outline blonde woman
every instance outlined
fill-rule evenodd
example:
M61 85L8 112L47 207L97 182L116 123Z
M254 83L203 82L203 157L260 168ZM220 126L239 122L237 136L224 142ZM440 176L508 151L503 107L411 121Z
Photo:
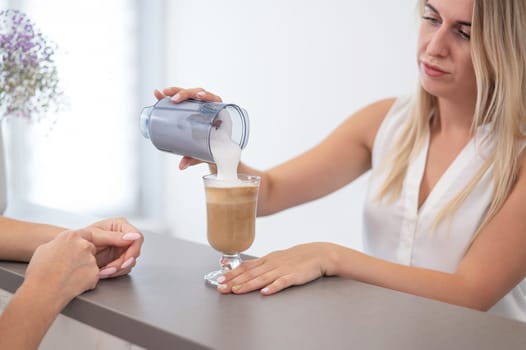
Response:
M267 296L293 285L301 285L324 275L336 275L479 310L487 310L526 322L526 160L523 150L525 143L523 128L526 118L526 0L420 0L421 22L418 43L419 86L414 96L379 101L362 109L349 118L320 144L298 157L267 171L258 171L241 164L238 171L262 176L258 214L266 215L319 198L344 186L368 170L372 171L365 207L364 254L349 248L329 243L303 244L246 262L226 275L218 289L223 293L244 293L257 290ZM190 97L218 101L218 97L202 89L169 88L154 93L158 98L169 94L176 103ZM185 156L179 165L183 169L198 162Z

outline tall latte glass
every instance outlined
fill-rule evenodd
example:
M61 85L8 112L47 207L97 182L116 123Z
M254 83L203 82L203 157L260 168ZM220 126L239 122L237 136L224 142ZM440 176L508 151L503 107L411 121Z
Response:
M240 253L248 249L252 244L255 238L255 224L260 177L250 175L238 174L238 181L226 181L217 179L215 174L203 176L206 194L207 216L207 238L210 245L216 250L222 253L220 260L220 269L209 273L205 275L206 281L213 285L218 286L217 279L224 273L238 266L241 262Z

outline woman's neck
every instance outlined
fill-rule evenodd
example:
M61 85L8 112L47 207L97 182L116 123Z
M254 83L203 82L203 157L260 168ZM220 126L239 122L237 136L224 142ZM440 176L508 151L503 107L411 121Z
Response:
M439 98L438 101L438 110L431 122L432 129L447 134L452 133L459 134L457 133L469 134L471 131L473 121L475 106L473 104L454 102Z

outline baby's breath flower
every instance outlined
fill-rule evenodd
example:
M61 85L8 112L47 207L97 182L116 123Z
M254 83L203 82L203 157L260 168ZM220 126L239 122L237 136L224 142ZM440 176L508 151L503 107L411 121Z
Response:
M11 116L20 117L36 122L46 116L48 112L59 111L63 102L63 93L59 88L58 73L53 58L56 47L54 43L49 43L43 35L25 14L19 11L10 9L0 11L0 119Z

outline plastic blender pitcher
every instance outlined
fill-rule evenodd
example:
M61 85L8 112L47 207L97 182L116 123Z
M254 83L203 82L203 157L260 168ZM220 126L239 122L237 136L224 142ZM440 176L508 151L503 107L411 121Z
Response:
M249 123L248 116L245 110L236 105L195 100L189 100L179 103L172 102L168 96L151 106L143 108L140 118L140 129L144 137L149 138L156 148L163 151L191 157L208 162L214 162L210 144L211 133L213 128L227 128L226 132L230 135L231 139L243 149L248 142L249 130Z

